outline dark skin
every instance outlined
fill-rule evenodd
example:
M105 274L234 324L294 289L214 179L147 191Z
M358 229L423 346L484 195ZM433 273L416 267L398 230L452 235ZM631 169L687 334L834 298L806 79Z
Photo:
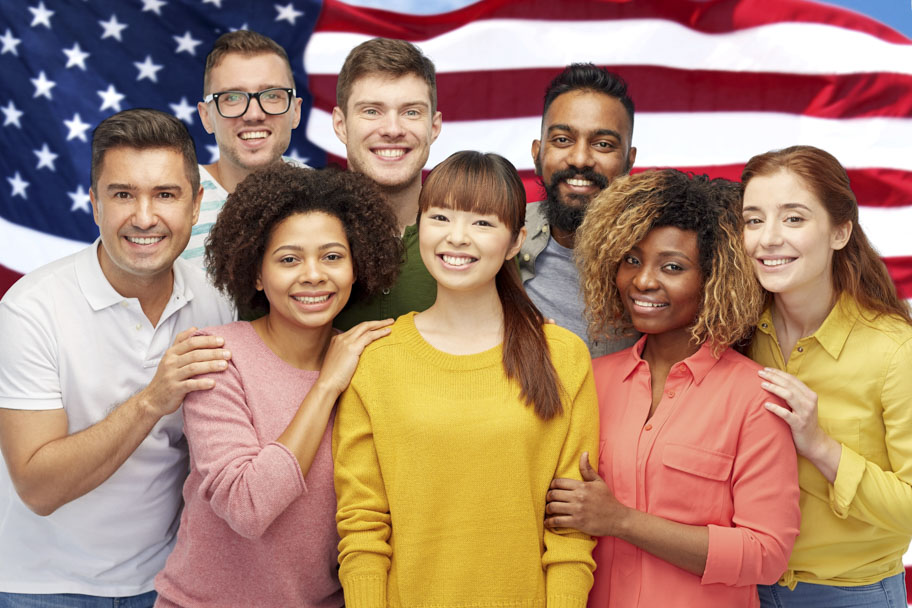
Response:
M617 285L636 329L648 336L641 356L649 365L652 384L652 399L650 417L661 404L662 394L668 374L674 365L695 353L700 348L690 339L690 327L702 301L702 277L698 262L699 256L696 233L671 227L655 228L627 254L618 271ZM588 453L584 453L579 461L582 480L559 478L552 481L547 497L545 526L553 528L573 528L594 536L613 536L626 541L670 563L699 576L704 574L709 546L709 527L682 524L623 505L589 463Z

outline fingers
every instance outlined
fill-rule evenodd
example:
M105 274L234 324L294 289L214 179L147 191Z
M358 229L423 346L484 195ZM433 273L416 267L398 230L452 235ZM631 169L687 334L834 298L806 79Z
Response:
M564 478L556 478L552 480L549 488L553 490L570 490L570 491L578 489L583 486L583 482L574 479Z
M599 478L598 474L591 466L589 462L589 452L583 452L580 458L580 471L583 481L594 481Z
M169 351L176 355L183 355L189 352L200 349L217 349L224 345L224 339L219 336L201 335L193 336L192 332L196 331L193 327L178 335Z
M764 405L766 409L782 419L791 427L796 420L796 419L793 413L787 409L779 405L767 401Z
M545 527L553 529L556 528L576 528L576 522L574 517L566 515L559 515L557 516L547 517L544 522Z
M566 490L550 489L546 494L546 500L548 504L554 503L566 503L571 501L575 496L574 491Z
M816 398L816 393L796 377L782 370L767 367L758 371L758 375L773 385L789 389L797 395L801 395L810 398Z

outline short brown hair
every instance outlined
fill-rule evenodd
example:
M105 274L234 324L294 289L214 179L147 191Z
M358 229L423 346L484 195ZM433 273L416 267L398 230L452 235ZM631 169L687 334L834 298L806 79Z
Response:
M821 149L806 145L797 145L754 156L748 162L742 172L741 180L744 187L755 177L772 175L782 170L795 174L821 204L835 227L852 221L852 230L848 241L844 247L833 252L832 265L833 287L837 295L845 292L852 296L862 307L876 313L897 315L912 324L908 304L897 295L895 286L883 262L870 243L859 223L858 204L845 169L833 155Z
M632 326L616 284L618 267L626 254L655 227L671 226L696 233L703 287L702 303L691 330L692 340L698 344L710 340L716 352L741 340L753 329L762 307L761 289L754 276L751 260L743 249L742 222L739 208L740 186L728 180L689 175L673 169L655 170L617 178L590 202L583 223L576 234L575 249L585 303L593 336L612 335L628 331Z
M395 79L412 73L425 81L428 86L432 113L436 112L437 104L436 72L433 62L420 51L415 45L403 40L383 38L374 38L358 45L350 51L340 71L337 83L337 104L343 113L347 112L347 105L354 83L362 77L379 73Z
M233 53L249 56L264 54L274 54L280 57L286 65L290 81L294 88L294 75L287 54L283 47L270 38L250 30L239 30L223 34L215 42L206 59L203 92L204 97L209 93L211 71L223 60L226 55Z
M108 150L119 147L126 147L138 149L172 149L180 153L183 157L186 176L191 186L191 191L194 197L198 191L200 180L195 147L192 137L183 122L174 116L158 110L143 108L135 108L119 112L103 120L93 131L91 166L91 188L97 191L97 182L103 167L104 156Z
M288 217L299 213L322 212L337 218L342 224L349 243L356 280L352 292L352 300L367 298L392 285L397 277L402 250L396 217L373 181L363 175L336 169L317 170L292 166L279 161L246 177L229 196L206 240L206 265L216 287L233 299L242 318L255 318L269 311L269 303L263 292L257 291L256 284L268 239L278 224Z

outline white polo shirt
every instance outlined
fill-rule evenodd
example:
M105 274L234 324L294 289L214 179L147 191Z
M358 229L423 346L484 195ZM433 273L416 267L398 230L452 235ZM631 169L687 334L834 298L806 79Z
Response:
M156 328L141 311L138 299L121 297L103 275L97 256L99 241L77 253L47 265L25 276L5 294L0 304L0 408L35 410L65 409L71 435L98 422L115 407L149 384L163 355L179 332L191 326L204 327L227 323L234 319L233 307L208 283L202 271L181 259L175 260L173 291ZM181 503L181 488L189 466L180 411L162 418L127 461L98 488L65 505L46 518L30 512L14 490L6 465L0 467L0 591L23 593L75 593L106 596L129 596L153 590L153 576L162 568L174 542Z

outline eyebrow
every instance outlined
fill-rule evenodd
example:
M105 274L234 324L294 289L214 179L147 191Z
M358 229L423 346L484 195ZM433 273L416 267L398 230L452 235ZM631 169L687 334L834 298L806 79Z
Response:
M133 184L123 183L113 183L106 186L106 191L135 190L139 189L139 187ZM152 187L153 191L181 191L182 187L178 184L162 184Z
M800 203L785 203L777 206L777 209L801 209L813 213L811 209L807 205ZM761 209L757 206L753 205L743 207L742 213L750 211L758 211Z
M294 86L288 86L281 84L267 84L258 86L261 87L253 91L249 91L244 87L239 86L231 87L227 87L223 89L212 91L215 92L257 92L269 89L276 88L294 88Z
M289 250L297 252L304 252L304 246L288 244L286 245L282 245L276 248L272 253L276 253L282 250ZM335 248L344 248L347 252L348 247L342 243L338 242L332 242L323 244L318 247L318 251L322 251Z
M624 141L620 133L612 129L601 128L593 131L587 131L593 136L609 136L614 137L620 141ZM580 131L566 124L553 124L548 127L547 131L549 135L554 131L565 131L573 133L577 133Z
M658 254L658 258L673 258L675 257L684 259L693 264L697 263L688 256L688 255L681 251L675 250L669 250L667 251L663 251ZM639 255L643 254L642 251L639 247L635 246L630 249L628 253Z
M378 106L387 107L391 105L385 102L377 100L376 101L368 100L359 101L353 103L355 108L366 106ZM419 106L425 108L431 107L428 101L420 100L412 100L398 105L402 107Z

